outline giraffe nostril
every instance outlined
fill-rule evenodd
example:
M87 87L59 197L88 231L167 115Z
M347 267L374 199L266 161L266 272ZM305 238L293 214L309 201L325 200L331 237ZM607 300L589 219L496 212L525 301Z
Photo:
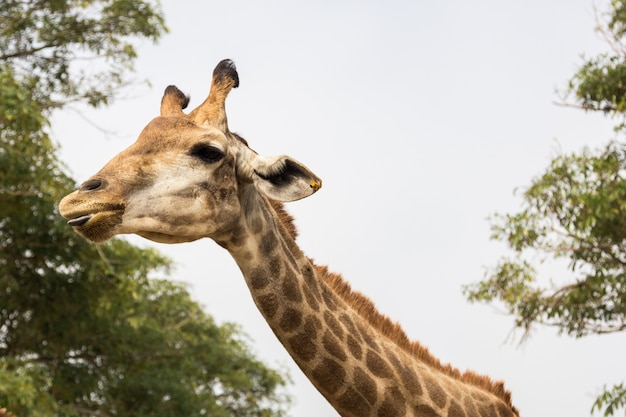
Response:
M83 183L80 187L80 191L93 191L98 189L103 186L103 181L99 179L90 179Z

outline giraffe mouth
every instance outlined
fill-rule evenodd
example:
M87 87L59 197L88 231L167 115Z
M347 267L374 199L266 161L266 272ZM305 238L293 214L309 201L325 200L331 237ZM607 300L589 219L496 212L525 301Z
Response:
M89 214L81 216L68 220L67 224L73 227L78 227L82 226L88 222L93 216L94 215Z
M119 228L122 223L122 211L101 211L89 214L83 214L68 216L69 220L67 222L74 230L87 239L96 242L104 242L120 232Z
M77 233L91 241L98 242L102 242L107 240L119 233L125 206L120 203L111 203L89 202L82 198L78 198L74 193L63 198L59 204L59 213L67 220L67 224L73 228Z

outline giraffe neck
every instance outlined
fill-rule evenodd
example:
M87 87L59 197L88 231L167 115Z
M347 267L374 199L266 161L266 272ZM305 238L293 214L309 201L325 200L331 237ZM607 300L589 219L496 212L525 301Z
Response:
M281 207L278 214L269 202L259 197L250 213L254 213L227 240L220 243L227 248L241 269L255 303L277 337L307 377L337 411L343 416L467 416L489 415L504 417L515 416L516 410L492 393L456 379L455 371L447 373L431 366L433 359L426 354L427 360L421 360L407 348L400 347L386 333L385 328L375 328L362 310L374 309L370 301L356 293L356 302L348 302L355 296L338 275L327 272L326 268L317 266L305 256L295 242L295 231L292 227L290 217L286 223L279 217L284 215ZM392 329L398 326L383 318Z

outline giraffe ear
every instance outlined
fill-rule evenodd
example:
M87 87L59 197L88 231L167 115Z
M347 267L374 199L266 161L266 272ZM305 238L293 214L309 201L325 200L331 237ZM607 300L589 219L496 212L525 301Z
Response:
M275 158L265 158L257 155L253 165L254 173L253 178L257 189L270 199L285 202L298 200L307 197L311 195L321 188L322 184L321 179L314 174L305 166L299 162L286 156L282 156Z

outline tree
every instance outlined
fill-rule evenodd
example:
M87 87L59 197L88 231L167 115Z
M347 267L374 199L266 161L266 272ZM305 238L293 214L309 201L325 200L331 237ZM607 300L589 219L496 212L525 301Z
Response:
M143 38L155 41L167 30L156 1L110 0L0 0L0 62L13 68L15 77L19 83L36 93L36 100L41 108L46 110L64 105L69 101L85 101L94 106L108 103L122 85L129 83L128 74L132 71L136 52L132 39Z
M611 115L619 115L623 117L626 112L626 66L625 62L626 56L626 44L624 40L626 35L626 4L620 0L611 0L610 10L603 13L596 11L597 25L596 29L609 46L610 51L586 60L570 81L567 93L573 95L581 108L588 111L598 111Z
M626 156L625 127L623 123L616 127L619 137L600 150L584 149L581 153L557 156L542 175L534 180L524 192L522 210L513 214L497 214L491 219L492 238L506 243L515 256L501 259L486 275L486 280L465 287L464 292L470 301L502 303L515 318L515 325L525 331L525 338L536 324L555 326L561 332L574 337L626 331ZM576 105L587 111L597 111L623 118L626 113L626 1L612 0L609 12L598 15L598 30L607 41L611 50L594 58L586 60L569 82L567 97L574 97ZM626 405L626 388L623 383L616 383L597 398L591 411L602 410L607 417ZM569 271L565 277L547 287L540 284L540 263L551 258L568 261Z
M169 273L170 261L154 250L137 248L121 239L95 246L76 235L55 210L59 199L77 187L55 155L55 146L47 131L50 113L71 101L85 101L94 106L104 104L127 82L126 73L131 70L135 54L131 43L132 37L156 40L165 29L162 16L153 3L141 1L1 1L0 12L0 409L5 407L16 416L202 416L282 416L290 400L281 390L286 383L285 376L263 364L250 353L247 340L233 324L218 325L193 302L183 286L162 278ZM98 64L98 82L92 83L83 68L73 66L79 57L96 60L103 54L105 65Z

